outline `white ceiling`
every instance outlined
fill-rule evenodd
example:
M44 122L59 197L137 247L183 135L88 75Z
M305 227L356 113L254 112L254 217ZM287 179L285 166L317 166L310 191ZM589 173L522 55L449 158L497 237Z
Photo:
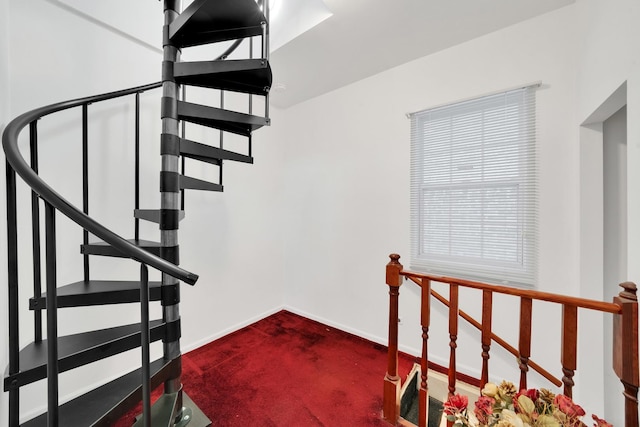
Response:
M285 108L396 66L576 2L573 0L323 0L332 15L308 31L273 52L271 58L274 77L274 84L271 94L271 103L278 107Z
M271 13L269 20L271 24L270 29L270 43L271 51L275 51L285 44L289 42L320 23L332 15L322 0L268 0L271 7Z
M270 102L277 107L285 108L394 67L575 2L575 0L270 0L274 6L271 31L273 52L271 57L274 79ZM161 2L154 0L140 1L118 0L46 0L160 53L161 35L157 28L162 25ZM183 0L183 6L187 6L193 0Z

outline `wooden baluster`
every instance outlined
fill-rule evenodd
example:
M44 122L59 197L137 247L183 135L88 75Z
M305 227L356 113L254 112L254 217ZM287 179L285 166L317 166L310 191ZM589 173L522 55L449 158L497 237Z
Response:
M482 326L481 333L482 355L482 367L480 387L482 389L489 380L489 366L488 362L490 357L489 353L492 339L492 297L493 293L488 290L483 290L482 311Z
M619 285L624 289L618 296L614 297L613 302L622 306L622 314L614 316L613 329L613 367L615 372L620 379L624 387L625 409L625 426L638 426L638 389L640 385L638 337L638 312L637 289L635 283L626 282Z
M531 348L531 337L532 315L532 298L522 297L520 305L520 320L519 343L519 366L521 373L520 378L519 389L527 389L527 373L530 367L528 366Z
M450 397L455 393L456 387L456 375L457 371L456 364L456 355L458 327L459 307L459 286L455 284L450 284L449 324L450 344L450 358L448 372L448 393Z
M562 379L564 386L563 394L572 398L572 389L574 385L573 377L577 366L577 339L578 315L577 306L563 304L562 322L563 326L562 333L562 338L561 359L563 375Z
M428 421L428 361L428 334L430 322L430 280L426 279L421 279L421 316L422 338L421 378L419 393L419 412L418 427L427 427Z
M390 302L389 315L388 365L387 371L384 380L383 409L383 418L390 423L395 425L400 415L400 400L401 382L398 373L398 307L399 289L402 283L402 276L399 275L403 267L399 260L401 255L395 254L390 254L391 261L387 264L386 271L386 282L389 287Z

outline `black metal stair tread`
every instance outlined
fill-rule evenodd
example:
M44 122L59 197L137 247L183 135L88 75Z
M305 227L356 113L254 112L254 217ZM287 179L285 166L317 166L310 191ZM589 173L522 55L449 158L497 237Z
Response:
M221 184L213 183L195 178L182 175L180 175L180 189L189 189L198 190L211 191L222 192L224 187Z
M134 209L134 217L155 223L160 223L161 215L161 210L157 209ZM178 220L181 220L185 218L185 213L182 209L178 214Z
M59 426L81 426L104 427L113 425L120 417L141 400L141 369L137 369L122 376L60 406L59 411L60 419ZM159 359L150 364L152 388L156 387L175 374L179 364L176 360L170 361ZM47 423L46 413L21 424L22 427L45 427Z
M81 245L81 253L89 255L97 255L117 257L124 257L124 255L118 250L105 242L95 242L84 245L86 244ZM149 241L140 239L128 239L128 241L160 257L161 243L159 242Z
M174 64L174 76L176 81L183 84L261 95L267 95L272 84L272 73L268 61L264 59L250 59L246 60L224 60L193 62L179 62Z
M76 282L63 286L57 288L57 308L112 304L140 302L140 281L135 281L91 280L87 282L83 281ZM149 281L150 301L157 301L161 299L161 282L153 281ZM29 303L30 310L46 308L46 292L39 298L30 298Z
M186 139L180 139L180 154L189 158L215 164L220 164L220 160L228 160L246 163L253 163L253 157L218 148Z
M140 323L127 325L58 337L58 349L59 371L62 372L97 361L134 348L140 345ZM12 387L14 379L18 387L47 377L47 339L39 342L32 342L20 351L20 372L5 377L5 391ZM163 338L165 324L162 320L155 320L150 322L150 336L152 342Z
M255 0L195 0L172 22L169 28L169 38L177 47L185 47L253 36L262 35L262 24L266 20Z
M182 101L178 101L178 118L193 123L218 129L245 136L250 136L253 131L269 124L269 119L262 117L197 104L190 103Z

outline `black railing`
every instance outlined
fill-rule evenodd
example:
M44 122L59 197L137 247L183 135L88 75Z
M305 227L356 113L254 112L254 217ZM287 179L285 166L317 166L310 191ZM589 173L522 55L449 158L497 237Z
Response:
M189 284L195 284L198 276L136 246L89 217L88 188L88 106L99 102L136 94L136 123L139 124L139 96L142 92L161 87L160 82L101 95L63 102L36 109L21 115L8 124L3 135L3 146L6 157L8 268L9 300L8 308L9 320L9 375L20 373L19 355L18 262L18 235L16 189L16 173L31 187L32 235L34 287L34 297L41 297L41 280L42 268L40 256L40 214L39 199L43 199L45 204L45 269L47 320L47 388L48 392L47 417L49 425L58 425L58 380L56 250L56 236L55 219L57 210L83 228L83 242L87 245L89 232L117 249L125 256L141 263L144 273L141 277L141 306L142 328L147 330L141 334L143 353L143 372L149 372L148 335L148 282L146 271L148 265ZM81 211L54 190L38 176L38 140L37 121L48 115L76 107L82 107L83 185L83 206ZM19 388L13 385L9 391L9 426L19 426ZM26 162L18 147L18 136L28 125L30 133L30 165ZM42 317L41 308L34 311L34 338L36 342L42 340ZM87 255L84 255L84 281L89 281L89 265ZM139 168L139 143L136 147L136 169ZM139 141L139 126L136 126L136 141ZM139 193L136 188L136 206L139 202ZM136 171L136 187L140 184ZM148 405L145 405L145 415L148 415Z
M47 294L46 298L47 310L47 385L48 397L47 424L51 426L58 426L58 377L59 371L58 367L57 318L57 275L56 232L55 209L52 204L45 201L46 267L46 288Z
M83 180L83 212L88 215L89 213L89 181L88 177L89 173L88 146L88 104L84 103L82 106L82 158ZM83 265L84 281L88 282L90 278L89 255L84 253L83 258ZM83 244L86 245L89 243L89 232L85 228L83 231ZM138 184L136 182L136 190Z
M146 91L161 87L160 82L129 89L50 105L33 110L18 117L8 124L3 135L3 146L7 161L7 175L18 174L40 197L84 229L112 246L130 258L148 265L190 284L194 284L197 280L198 276L140 248L103 226L83 212L79 210L44 182L31 168L25 161L18 149L18 137L20 133L26 126L47 115L75 107L82 106ZM15 193L15 178L7 179L7 192L8 198Z
M32 190L31 194L32 214L32 245L33 267L33 288L34 298L40 298L42 288L41 275L40 228L39 217L40 219L40 209L39 198L36 192ZM30 147L31 167L37 174L39 169L38 162L37 125L35 121L30 123ZM42 314L40 310L34 310L34 341L38 342L42 341Z

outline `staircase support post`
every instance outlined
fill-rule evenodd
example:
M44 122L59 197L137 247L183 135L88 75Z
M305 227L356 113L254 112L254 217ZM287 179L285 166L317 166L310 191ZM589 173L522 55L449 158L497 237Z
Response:
M386 271L386 282L389 287L390 302L389 311L389 328L388 351L388 366L384 381L383 408L383 418L387 421L395 425L400 415L400 402L401 382L398 372L398 325L399 289L402 283L402 277L399 275L403 267L399 260L400 256L397 254L390 254L391 261L387 264Z
M638 313L637 288L635 284L630 282L626 282L619 285L624 289L618 296L614 297L613 302L622 306L622 313L613 317L613 369L624 386L625 410L625 426L638 426L638 390L640 386L640 366L638 342Z
M421 279L421 317L422 339L421 376L420 374L419 396L418 427L426 427L428 424L428 412L429 408L428 389L428 346L430 319L431 282L429 279Z

